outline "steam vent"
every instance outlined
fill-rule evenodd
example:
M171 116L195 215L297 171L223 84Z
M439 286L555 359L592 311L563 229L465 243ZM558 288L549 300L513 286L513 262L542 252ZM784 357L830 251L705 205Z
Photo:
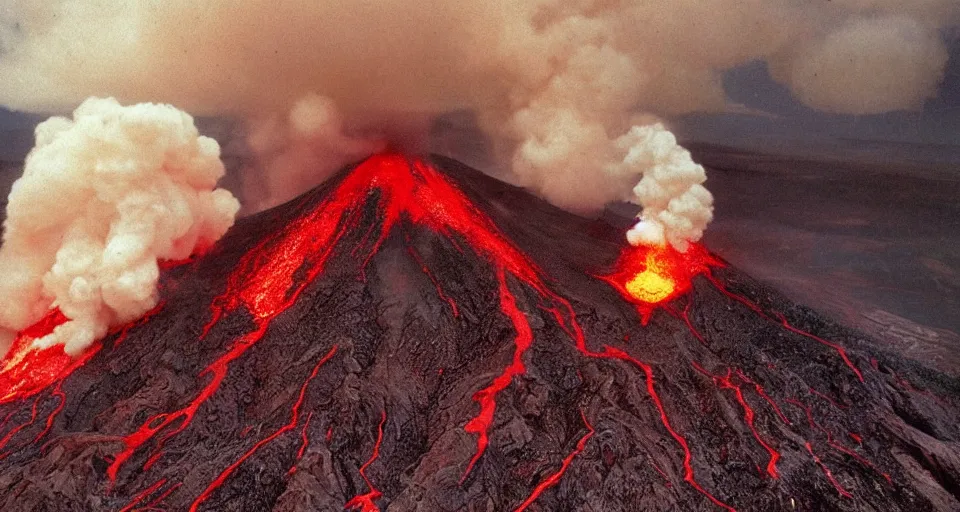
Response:
M59 346L31 351L30 343L66 320L57 310L20 334L0 368L0 507L3 511L264 510L289 511L481 511L806 510L893 511L960 510L960 381L878 349L876 342L787 300L696 244L683 254L668 248L629 248L619 227L577 217L449 159L378 154L290 203L242 220L203 256L163 266L160 305L144 318L115 330L76 360Z

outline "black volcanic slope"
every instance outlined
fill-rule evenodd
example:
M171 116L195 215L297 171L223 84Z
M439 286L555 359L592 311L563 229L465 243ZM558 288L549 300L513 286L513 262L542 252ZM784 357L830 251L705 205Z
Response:
M144 323L104 340L104 348L55 387L23 401L0 405L0 509L7 511L138 510L343 510L348 503L366 511L544 510L571 511L705 510L960 510L960 381L874 348L875 342L777 294L731 267L713 269L717 284L761 308L760 314L700 275L692 292L642 325L636 309L596 275L609 270L623 247L622 231L602 223L580 219L452 161L434 157L434 162L540 270L549 295L507 271L502 283L490 256L479 255L467 238L401 219L364 263L385 215L374 189L340 226L349 225L326 255L326 266L316 276L292 254L271 263L294 265L302 291L283 295L292 302L266 325L247 306L221 307L222 318L201 335L215 313L215 299L244 278L244 255L330 197L351 171L291 203L242 221L206 256L168 271L163 278L163 307ZM482 411L478 393L501 377L504 389L496 394L488 446L468 473L480 434L468 428ZM577 347L570 325L554 316L564 299L573 307L591 356ZM514 361L522 325L530 325L532 340L513 376L504 373ZM205 369L237 349L238 339L251 345L221 367L223 380L201 401L218 372ZM850 365L831 347L799 332L803 331L846 349ZM195 404L191 417L173 414Z

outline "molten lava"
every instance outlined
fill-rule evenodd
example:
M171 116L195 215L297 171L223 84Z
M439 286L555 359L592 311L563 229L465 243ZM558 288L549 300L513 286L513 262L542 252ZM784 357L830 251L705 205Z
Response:
M11 347L0 364L0 404L23 400L35 396L29 419L10 430L0 440L0 450L4 450L11 440L37 420L44 396L39 394L53 385L49 397L57 400L57 405L47 413L43 429L33 438L32 443L37 443L50 431L57 417L66 404L66 396L62 390L63 379L92 358L102 348L98 343L78 358L74 359L65 353L62 344L40 349L33 345L34 341L50 333L68 319L56 307L36 324L18 333ZM120 344L131 328L142 324L163 307L161 303L139 320L122 328L114 342L114 346ZM4 427L17 411L13 410L0 426ZM0 459L5 458L11 451L0 451Z
M500 299L501 307L511 320L517 333L515 341L515 351L511 362L497 378L487 387L477 392L473 398L480 406L480 413L465 425L464 430L470 433L477 434L477 449L466 470L461 480L463 482L484 452L489 442L488 432L493 422L497 395L511 384L515 376L522 375L526 370L522 359L524 354L530 346L533 340L532 330L523 313L518 309L515 298L509 289L502 271L497 273L500 286Z
M883 477L888 483L892 485L892 479L890 475L881 471L872 463L856 452L842 445L834 439L830 431L821 426L815 421L810 407L796 399L788 397L785 401L802 409L806 416L810 427L824 434L825 435L827 444L836 450L847 455ZM862 443L862 437L856 434L850 433L850 437L859 444ZM831 479L843 496L845 492ZM807 449L813 454L809 440L807 443ZM817 462L825 469L827 468L818 460Z
M780 478L775 464L781 457L780 453L761 437L754 423L755 412L747 402L740 387L746 384L752 385L759 396L768 403L779 419L786 425L792 424L777 404L764 390L762 386L750 378L741 369L736 369L735 374L742 383L737 383L733 380L734 372L729 368L725 375L715 375L710 373L697 363L692 362L696 371L712 379L719 388L733 391L738 402L744 411L744 421L758 443L769 453L770 457L767 467L767 473L775 479ZM788 398L783 400L804 410L810 427L824 434L828 445L836 450L849 456L874 471L885 479L887 483L892 484L890 475L879 470L876 466L859 454L835 441L831 433L816 422L810 408L795 398ZM725 295L748 307L765 319L772 320L760 307L748 299L728 291L711 275L707 273L707 279ZM783 315L776 313L781 323L791 331L816 340L834 348L839 351L845 363L852 368L857 376L862 380L862 376L849 360L844 350L837 345L790 326ZM830 482L844 498L853 496L840 485L820 457L814 453L811 442L805 441L805 447ZM823 399L833 406L842 410L848 408L828 396L811 387L807 389L812 395ZM683 312L682 316L691 333L702 342L706 341L687 316L689 302ZM850 437L858 443L862 443L862 437L850 432Z
M532 331L524 314L518 307L507 280L509 275L555 303L560 299L547 290L540 272L450 180L424 162L392 154L371 157L347 174L324 199L276 233L250 249L240 260L228 279L225 291L213 300L209 322L201 330L200 339L210 336L221 319L242 309L254 318L255 329L230 343L227 350L201 372L200 377L208 376L209 380L185 407L150 417L123 439L124 447L113 459L106 473L114 482L121 468L140 448L164 431L143 469L148 470L161 456L164 443L187 428L200 409L217 390L228 374L230 364L260 340L276 318L296 303L302 292L322 273L342 238L353 231L363 219L365 207L372 200L378 205L379 221L362 239L361 245L369 246L359 269L361 273L392 230L402 222L424 227L447 238L457 248L462 241L494 268L500 287L500 307L517 332L513 362L487 387L477 392L474 397L480 408L476 417L466 423L465 430L477 435L477 448L464 473L464 480L485 451L496 408L496 396L512 383L513 378L525 372L523 357L532 342ZM417 253L411 249L411 255L437 287L438 294L449 303L453 314L458 315L456 302L444 293ZM217 488L241 459L204 491L203 499ZM355 255L360 246L350 252Z
M211 483L207 487L195 501L191 504L190 511L195 512L201 503L208 499L213 492L246 460L263 447L297 426L299 422L300 410L305 398L308 386L317 375L321 367L335 355L339 346L336 345L322 358L317 362L312 371L304 381L300 389L297 400L290 409L290 421L282 426L273 433L259 441L246 451L241 457L219 474L217 478ZM298 458L302 457L303 447L298 452Z
M383 427L386 421L386 411L381 412L381 419L377 431L377 437L374 444L371 456L359 469L359 473L368 488L368 492L354 497L345 504L344 508L356 512L380 512L375 503L383 494L373 485L366 472L370 465L378 459L383 439Z
M0 361L0 404L31 397L63 379L85 363L101 349L100 343L93 346L78 358L72 358L64 352L63 346L58 344L45 348L38 348L33 345L35 341L51 333L69 319L55 306L46 315L33 325L18 333L7 352ZM137 320L119 328L119 334L113 345L119 344L131 328L141 325L162 309L163 303L160 303ZM183 260L163 260L158 262L158 267L165 272L193 261L194 256Z
M571 464L576 456L583 452L586 447L587 442L596 432L581 410L581 417L588 431L578 442L574 450L563 460L559 469L554 473L548 476L536 486L528 497L514 512L522 512L528 508L545 490L557 484Z
M779 452L763 439L754 424L755 412L746 400L741 387L743 384L737 383L732 379L733 375L733 370L727 369L726 375L715 375L710 373L697 363L692 363L696 370L702 374L712 379L719 388L731 390L744 411L744 420L757 442L769 453L770 457L766 469L768 474L774 479L779 479L779 473L776 465L781 456ZM738 375L743 375L738 369Z
M691 290L693 277L708 272L710 267L722 265L719 261L713 258L703 246L692 243L686 252L679 252L671 246L631 246L623 251L615 264L615 271L611 274L601 277L616 288L627 300L636 305L643 324L647 324L655 308L666 304Z
M859 369L850 359L845 349L836 343L822 338L800 329L790 324L784 315L778 312L774 312L775 319L769 314L764 311L759 305L743 296L734 293L730 291L725 287L711 274L707 272L706 277L714 287L724 295L742 304L766 320L778 322L785 328L794 333L812 340L829 347L836 351L845 364L854 374L860 382L865 382L862 373Z
M37 323L19 333L2 361L0 369L0 404L29 397L41 391L69 372L75 361L64 352L62 344L43 349L36 349L33 345L34 341L50 333L58 326L66 322L67 318L57 309L53 309Z

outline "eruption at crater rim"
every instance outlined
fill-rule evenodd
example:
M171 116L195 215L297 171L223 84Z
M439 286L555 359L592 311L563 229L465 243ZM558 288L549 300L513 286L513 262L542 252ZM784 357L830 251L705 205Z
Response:
M691 291L693 278L698 275L708 273L711 267L724 266L721 262L715 258L701 244L691 243L684 253L669 245L641 245L625 247L615 263L613 273L598 276L618 290L625 300L635 305L642 319L643 325L647 324L654 310L658 307L663 307L675 299Z

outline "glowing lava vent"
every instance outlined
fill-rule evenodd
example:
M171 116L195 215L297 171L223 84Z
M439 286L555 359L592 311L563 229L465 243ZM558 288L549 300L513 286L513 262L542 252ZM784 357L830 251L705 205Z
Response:
M679 252L671 246L629 246L622 252L615 265L615 272L601 277L616 288L627 300L636 305L645 326L654 310L691 290L691 281L696 275L709 272L709 266L721 266L720 262L711 256L703 246L692 243L686 252Z
M70 375L75 370L91 359L103 347L98 343L91 347L76 359L64 352L63 345L57 344L44 348L38 348L34 345L35 341L51 333L69 319L58 308L54 308L36 323L18 333L6 355L0 361L0 404L21 400L34 396ZM113 346L120 345L130 329L143 324L163 308L162 302L138 320L111 331L107 336L117 335L113 342ZM166 262L160 262L166 268L171 268L173 264Z

